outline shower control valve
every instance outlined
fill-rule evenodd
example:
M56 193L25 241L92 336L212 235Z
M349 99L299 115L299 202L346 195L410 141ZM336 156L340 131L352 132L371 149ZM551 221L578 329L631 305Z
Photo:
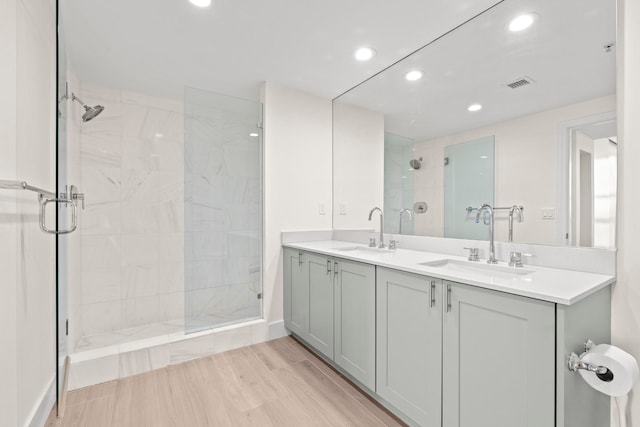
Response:
M82 208L84 211L85 205L85 195L84 193L80 193L79 194L78 189L75 185L71 185L70 188L70 196L72 200L77 201L79 201L78 200L82 202Z

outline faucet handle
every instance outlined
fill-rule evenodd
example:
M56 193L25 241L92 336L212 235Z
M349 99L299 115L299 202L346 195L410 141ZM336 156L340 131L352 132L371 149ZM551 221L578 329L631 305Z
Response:
M374 236L373 238L369 238L369 247L376 247L376 240Z
M522 257L531 257L534 255L525 253L517 252L513 251L515 252L510 252L510 257L509 266L516 267L523 267L523 261Z
M479 248L471 247L466 247L463 249L465 249L469 250L468 261L479 261Z
M397 249L397 245L398 241L396 240L391 239L389 243L388 248L390 250L395 250Z

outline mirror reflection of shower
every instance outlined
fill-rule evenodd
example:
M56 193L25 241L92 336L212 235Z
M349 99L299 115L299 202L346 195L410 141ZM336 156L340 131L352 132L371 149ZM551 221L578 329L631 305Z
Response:
M413 159L409 161L410 167L414 170L419 170L421 166L421 163L423 159L422 157L419 157L419 159Z

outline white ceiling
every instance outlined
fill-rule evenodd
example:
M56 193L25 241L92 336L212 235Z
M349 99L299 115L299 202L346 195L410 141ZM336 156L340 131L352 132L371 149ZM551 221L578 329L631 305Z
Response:
M59 0L63 31L70 63L78 77L84 82L181 99L185 85L249 99L258 99L260 83L267 81L303 90L328 98L333 98L499 1L494 0L213 0L212 6L206 9L195 8L186 0ZM361 46L373 46L378 53L371 62L361 63L353 59L355 49ZM515 4L520 0L507 0Z

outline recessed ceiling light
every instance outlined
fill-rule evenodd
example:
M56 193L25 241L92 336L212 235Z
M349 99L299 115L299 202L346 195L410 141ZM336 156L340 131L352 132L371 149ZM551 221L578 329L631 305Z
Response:
M375 54L377 52L373 49L368 47L363 47L358 49L357 49L354 56L357 60L362 61L367 61L371 59Z
M252 137L257 137L260 135L257 133L250 133L249 136Z
M472 112L476 112L481 110L482 109L482 105L480 104L473 104L468 107L468 111Z
M519 16L518 16L511 21L509 25L509 30L516 32L521 31L529 27L533 24L534 20L533 14L524 14Z
M423 76L423 72L419 70L414 70L407 73L406 72L405 78L409 81L415 81L421 79Z
M211 0L188 0L194 5L200 7L207 7L211 5Z

